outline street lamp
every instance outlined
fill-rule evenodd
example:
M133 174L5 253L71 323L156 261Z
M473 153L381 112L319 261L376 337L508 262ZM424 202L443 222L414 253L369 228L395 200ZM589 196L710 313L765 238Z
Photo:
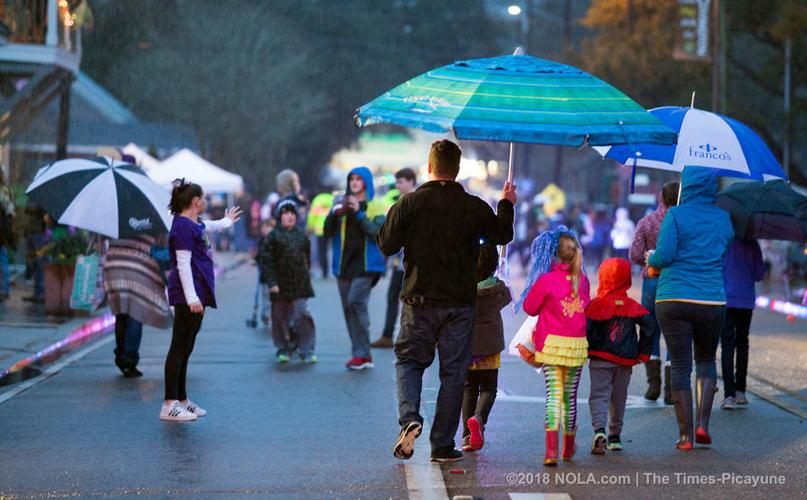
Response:
M512 4L507 7L507 11L510 16L519 18L520 26L520 32L521 44L527 52L528 47L529 29L529 23L528 12L523 9L520 4Z

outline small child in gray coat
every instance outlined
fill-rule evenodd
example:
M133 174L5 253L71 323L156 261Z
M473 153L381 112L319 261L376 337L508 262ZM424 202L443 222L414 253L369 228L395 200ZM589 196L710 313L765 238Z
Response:
M495 246L485 242L481 247L477 268L477 297L475 309L475 322L472 341L472 357L465 383L462 409L463 417L463 451L477 451L484 446L484 429L497 394L498 370L500 366L500 354L504 349L505 345L502 320L500 311L513 300L505 283L494 276L498 262L498 253Z

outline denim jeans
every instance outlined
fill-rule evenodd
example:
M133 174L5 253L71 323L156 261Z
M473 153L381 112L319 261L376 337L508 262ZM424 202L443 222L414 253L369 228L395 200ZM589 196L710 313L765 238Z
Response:
M658 282L658 278L643 278L642 288L641 303L650 313L654 321L658 324L656 319L655 308L656 293ZM660 358L660 349L661 329L657 327L653 340L652 356L655 358ZM666 357L667 361L671 360L668 352Z
M10 294L10 274L8 258L8 248L4 245L0 245L0 293Z
M726 311L726 317L721 336L721 363L724 382L724 395L735 397L737 391L745 392L749 354L749 333L753 310L728 307ZM736 351L736 367L734 361Z
M432 450L453 447L460 420L465 380L471 357L471 344L474 322L474 307L433 307L426 305L416 306L402 304L400 331L395 345L397 385L399 405L399 424L403 426L412 421L424 422L420 412L423 373L434 361L436 347L439 358L440 387L437 398L435 415L430 436Z
M370 321L368 309L369 296L376 279L369 277L361 277L350 280L338 278L338 288L345 318L352 345L352 356L367 359L371 357L369 331Z
M693 360L693 345L697 377L707 378L716 380L716 351L725 314L725 305L707 305L683 302L658 302L656 306L656 315L663 332L671 359L671 391L691 390L691 375Z
M126 363L136 367L139 360L139 352L142 336L142 324L130 316L125 314L116 315L115 331L116 347L114 351L117 360L122 360Z

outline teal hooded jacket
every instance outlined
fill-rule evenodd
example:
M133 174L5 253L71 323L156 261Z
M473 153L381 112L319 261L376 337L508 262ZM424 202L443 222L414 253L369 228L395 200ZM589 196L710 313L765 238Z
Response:
M669 209L662 223L655 252L648 259L648 265L661 270L655 301L680 301L720 305L726 301L723 273L724 256L734 237L734 233L728 213L714 205L717 195L717 177L714 169L702 167L686 167L682 174L682 189L679 205Z

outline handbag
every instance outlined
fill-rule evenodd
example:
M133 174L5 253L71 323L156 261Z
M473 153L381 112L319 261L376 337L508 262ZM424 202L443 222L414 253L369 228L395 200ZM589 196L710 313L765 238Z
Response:
M518 357L534 368L539 368L543 365L535 361L535 346L532 337L538 320L538 316L528 316L510 343L508 350L508 354Z

